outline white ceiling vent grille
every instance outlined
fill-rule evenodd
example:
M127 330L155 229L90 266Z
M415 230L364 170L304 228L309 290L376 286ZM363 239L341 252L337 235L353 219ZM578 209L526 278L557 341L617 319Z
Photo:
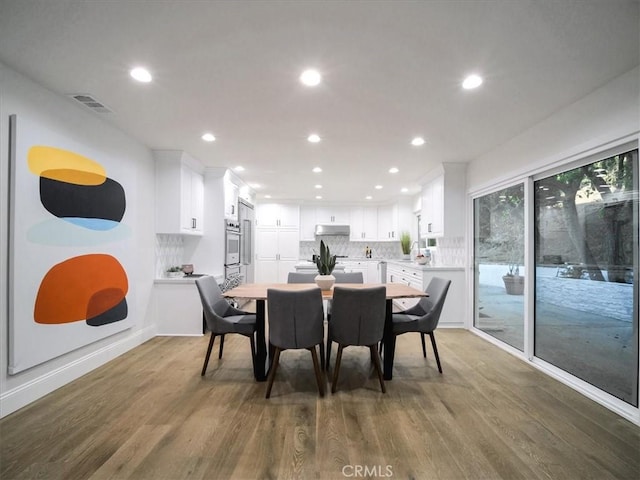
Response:
M78 102L97 113L113 113L110 109L101 102L97 100L92 96L88 94L69 94L68 96Z

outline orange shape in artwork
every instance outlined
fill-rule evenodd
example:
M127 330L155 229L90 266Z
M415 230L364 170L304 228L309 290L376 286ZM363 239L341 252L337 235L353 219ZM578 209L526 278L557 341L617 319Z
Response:
M34 318L37 323L46 324L60 324L83 320L104 313L119 304L124 298L128 290L128 279L122 266L114 257L104 254L91 254L71 258L52 267L42 280L36 299L34 310Z

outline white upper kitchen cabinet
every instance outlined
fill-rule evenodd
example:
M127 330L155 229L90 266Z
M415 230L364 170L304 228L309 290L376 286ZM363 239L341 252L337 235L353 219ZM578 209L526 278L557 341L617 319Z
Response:
M378 241L399 241L398 222L398 207L397 203L392 205L382 206L378 207Z
M316 220L318 224L324 224L349 225L349 209L345 207L341 207L335 206L327 207L323 206L316 208Z
M197 161L181 151L153 151L156 164L156 233L202 235L203 231L204 201L204 179Z
M422 200L421 223L422 227L421 236L426 237L455 237L464 236L465 208L466 164L454 163L442 163L439 174L423 185L422 194Z
M264 226L267 227L292 228L298 229L300 224L300 207L294 204L261 203L256 206L256 222L258 227Z
M300 207L300 241L315 241L315 228L317 223L316 216L317 207L315 206L304 205Z
M224 178L224 212L225 218L233 220L238 220L238 208L239 186L234 183L230 177L229 172L226 172Z
M350 207L349 223L351 228L350 235L350 239L353 241L362 241L366 240L375 241L378 237L378 209L375 207L358 207Z

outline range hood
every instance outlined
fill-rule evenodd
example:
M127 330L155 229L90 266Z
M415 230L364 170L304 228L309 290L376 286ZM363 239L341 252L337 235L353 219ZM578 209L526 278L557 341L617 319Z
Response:
M325 236L330 235L337 236L335 235L350 236L350 226L348 225L321 224L315 226L315 236Z

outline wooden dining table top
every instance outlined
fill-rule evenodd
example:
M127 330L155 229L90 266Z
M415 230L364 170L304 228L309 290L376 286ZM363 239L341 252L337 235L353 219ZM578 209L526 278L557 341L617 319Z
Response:
M275 289L293 291L305 290L318 287L313 284L307 283L253 283L249 284L242 284L224 293L224 297L233 298L263 300L267 300L267 289ZM386 286L386 299L407 298L415 298L429 296L425 292L404 284L392 283L381 284L377 283L360 283L354 284L342 283L333 286L359 289ZM331 299L333 296L333 289L328 290L322 290L322 295L323 299Z

